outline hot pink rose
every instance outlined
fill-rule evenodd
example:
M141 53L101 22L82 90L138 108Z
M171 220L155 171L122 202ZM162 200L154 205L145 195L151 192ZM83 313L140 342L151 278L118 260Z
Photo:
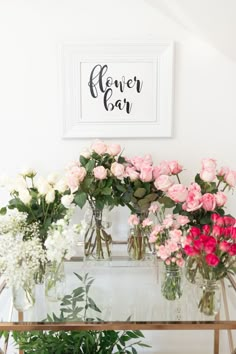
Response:
M205 235L209 235L209 234L211 230L211 229L210 225L203 225L202 230Z
M208 182L213 182L216 177L216 172L214 168L213 170L207 169L202 169L200 173L200 177L203 181Z
M131 214L128 220L129 225L133 225L131 226L135 225L138 225L140 221L137 215L136 214L132 214L132 216Z
M102 166L98 166L94 168L93 171L94 177L99 180L103 180L107 178L107 170Z
M230 247L229 251L228 252L231 256L235 256L236 254L236 244L232 244Z
M215 194L216 203L218 207L221 207L225 205L227 201L227 196L222 192L220 191Z
M165 175L163 175L159 176L155 181L154 184L156 188L162 191L168 191L168 190L173 184L174 183L170 180L169 176Z
M184 251L187 255L192 256L198 255L200 253L199 250L198 250L195 248L187 244L187 245L184 246Z
M118 144L116 144L112 143L114 144L109 144L107 147L107 153L108 153L113 156L114 156L118 155L121 151L121 146Z
M224 175L224 181L231 187L235 187L236 183L236 176L234 171L230 171Z
M156 179L161 175L170 175L171 173L170 166L169 168L169 163L166 161L162 161L159 165L154 167L153 170L153 175L154 179Z
M215 254L207 254L205 258L206 262L209 266L215 267L219 264L220 260Z
M176 220L179 225L183 226L187 224L187 222L188 224L190 220L189 219L187 216L178 215Z
M173 184L168 190L168 191L167 195L174 201L178 203L183 202L186 200L188 193L186 187L181 184Z
M171 161L169 161L168 164L171 174L176 175L180 173L183 169L183 167L175 160Z
M213 211L215 209L216 205L216 200L215 195L214 195L210 193L207 193L203 195L201 199L203 209L207 211Z
M119 179L122 179L124 176L125 169L124 165L123 165L119 163L116 162L112 163L111 167L111 171L113 175Z
M223 217L225 226L234 226L235 224L236 219L233 217L229 216L225 216Z
M204 158L204 160L203 158L201 162L202 166L202 169L215 170L216 168L216 160L211 158Z
M96 141L91 145L91 149L98 154L101 155L105 154L107 151L107 145L102 141L98 140Z
M131 181L134 181L138 179L139 177L139 172L136 171L134 167L128 167L130 166L126 167L125 173L127 177L129 177Z
M220 250L224 252L228 252L230 248L231 244L226 241L222 241L221 243L220 241L219 248Z
M212 223L216 223L220 216L219 214L213 213L211 216L211 220L214 222Z
M207 242L204 243L204 250L206 254L209 254L215 252L216 248L216 239L214 237L210 236L209 235Z
M142 166L140 173L140 177L141 181L145 182L149 182L152 181L153 177L152 174L152 170L153 170L151 166Z
M190 190L188 193L186 200L182 207L184 211L185 210L189 212L197 210L202 207L201 196L202 198L201 192L199 192L196 190Z

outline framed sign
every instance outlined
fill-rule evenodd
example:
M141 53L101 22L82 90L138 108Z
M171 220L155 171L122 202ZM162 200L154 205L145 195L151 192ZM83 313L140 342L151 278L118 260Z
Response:
M170 137L172 133L172 99L173 77L173 42L168 43L120 43L92 45L93 44L63 45L61 54L62 62L62 83L61 87L63 110L63 138L105 138L120 137L124 138L141 137Z

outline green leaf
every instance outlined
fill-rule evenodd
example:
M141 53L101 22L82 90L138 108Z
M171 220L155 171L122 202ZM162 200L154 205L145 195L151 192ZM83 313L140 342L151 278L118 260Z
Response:
M93 168L94 170L95 163L96 163L94 159L92 159L88 161L85 167L87 172L92 172Z
M134 195L135 197L140 198L144 197L144 196L146 193L146 189L144 188L139 188L135 191Z
M82 166L86 166L87 162L88 162L88 158L87 160L84 156L80 155L80 162Z
M112 191L113 190L109 187L105 187L101 192L102 195L111 195Z
M84 293L84 288L83 287L79 287L79 288L73 290L73 296L75 296L75 297L80 295Z
M95 311L101 313L101 311L97 306L93 300L89 297L88 296L89 307Z
M82 209L85 204L87 200L87 194L84 192L78 192L75 197L75 199L74 199L76 204Z
M6 215L7 211L7 208L6 207L2 207L0 210L0 215Z
M158 199L159 203L164 204L165 207L167 208L171 208L175 206L175 202L171 199L168 197L165 196Z

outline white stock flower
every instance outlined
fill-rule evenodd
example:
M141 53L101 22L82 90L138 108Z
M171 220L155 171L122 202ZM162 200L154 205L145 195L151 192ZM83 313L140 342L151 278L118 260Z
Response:
M64 195L61 199L61 202L65 208L69 208L71 205L74 199L74 195L72 194L68 195Z
M47 193L45 199L47 204L53 203L55 199L55 192L53 188L51 188Z
M28 204L29 204L32 198L32 197L29 192L28 189L24 188L25 189L21 189L19 192L19 196L18 196L19 198L23 203L27 205Z

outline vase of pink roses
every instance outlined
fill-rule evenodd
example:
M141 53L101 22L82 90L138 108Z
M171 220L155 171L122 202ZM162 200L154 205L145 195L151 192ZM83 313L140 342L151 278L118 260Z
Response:
M154 167L151 155L146 155L143 157L137 156L131 159L126 159L125 180L128 196L128 205L132 212L132 213L129 219L130 228L128 238L128 253L131 258L137 260L142 260L146 258L146 256L153 253L152 247L149 242L149 238L151 230L152 220L148 218L150 212L155 214L157 210L157 204L155 202L163 203L166 207L174 207L174 202L168 198L165 197L165 191L175 182L171 177L176 176L178 181L179 179L178 175L182 170L182 166L176 161L163 161L158 165Z
M172 213L183 215L188 217L190 221L190 225L198 227L205 224L210 224L212 214L216 213L222 216L226 213L224 210L227 200L226 191L235 187L236 181L236 172L226 167L217 168L216 160L209 158L204 158L201 163L201 168L200 172L196 174L195 179L188 187L180 183L171 185L166 192L165 197L176 203ZM199 275L199 266L197 259L188 257L186 261L186 276L189 281L193 283L195 282Z
M68 184L72 193L74 194L74 202L82 209L86 203L88 207L85 216L86 230L84 236L84 254L86 259L107 260L111 259L112 254L111 250L112 242L112 237L109 230L111 225L109 214L113 207L119 205L124 205L123 199L127 198L125 184L124 185L125 160L121 155L121 147L117 144L106 144L102 141L95 141L90 148L82 152L78 161L73 162L69 167L66 175Z
M185 244L186 235L185 234L189 227L189 219L185 216L177 216L170 214L164 216L164 207L160 211L158 217L160 223L154 226L150 236L149 241L155 245L157 257L163 261L163 269L161 279L161 291L163 296L168 300L174 301L180 298L183 292L183 288L182 269L184 265L184 253L183 248Z
M200 227L192 227L189 232L186 238L186 244L184 248L185 253L190 259L194 259L198 265L198 272L200 273L201 277L197 283L197 304L200 311L201 312L206 315L212 316L218 313L220 308L220 292L219 281L225 277L230 273L235 274L236 258L236 229L235 224L236 220L230 216L221 216L215 213L211 215L211 223L203 225Z

